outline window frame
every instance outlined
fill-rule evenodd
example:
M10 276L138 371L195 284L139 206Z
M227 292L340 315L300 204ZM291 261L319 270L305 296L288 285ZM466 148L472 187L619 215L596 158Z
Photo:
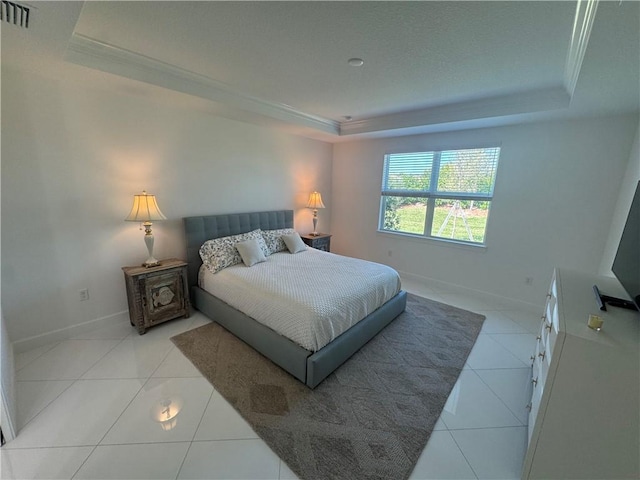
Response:
M483 241L479 242L452 238L448 238L431 235L435 213L436 201L440 199L449 200L465 200L489 202L488 212L490 212L495 193L501 149L501 145L495 145L454 148L449 148L417 150L402 152L385 153L383 157L382 184L380 199L378 225L378 232L448 243L482 248L486 247L489 227L489 214L485 225ZM481 149L497 149L494 178L490 193L450 192L438 192L437 188L440 174L442 152L470 150L479 150ZM431 173L428 190L395 190L385 189L388 172L388 158L393 155L420 154L433 154ZM426 199L426 209L424 229L422 234L386 229L384 228L385 212L385 197L409 197Z

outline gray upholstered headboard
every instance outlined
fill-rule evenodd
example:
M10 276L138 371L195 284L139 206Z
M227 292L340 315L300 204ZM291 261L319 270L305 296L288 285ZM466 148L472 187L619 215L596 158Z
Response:
M199 249L206 240L248 232L259 228L265 230L293 227L293 210L279 210L275 211L260 212L187 217L183 218L183 222L186 239L186 260L188 264L188 280L189 286L197 285L198 271L202 263L199 253Z

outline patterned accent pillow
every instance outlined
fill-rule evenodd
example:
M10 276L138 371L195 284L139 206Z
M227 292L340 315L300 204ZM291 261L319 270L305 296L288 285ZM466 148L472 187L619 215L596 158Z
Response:
M253 231L241 234L213 239L206 241L200 248L199 253L204 265L214 274L225 268L242 262L242 258L235 245L240 242L252 239L256 239L266 256L267 248L259 228Z
M284 228L286 229L264 230L262 232L262 236L265 242L267 251L266 255L271 255L271 254L287 250L287 248L284 242L281 237L283 235L295 233L295 230L292 228Z

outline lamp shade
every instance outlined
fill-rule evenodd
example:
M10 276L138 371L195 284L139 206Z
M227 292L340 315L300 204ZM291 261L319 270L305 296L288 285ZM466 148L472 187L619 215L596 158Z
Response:
M315 191L311 193L308 201L307 208L317 209L321 209L326 207L323 203L322 198L320 193L316 191Z
M147 222L161 220L165 220L166 218L159 208L156 201L155 196L144 191L143 193L138 195L134 195L133 205L131 211L124 221Z

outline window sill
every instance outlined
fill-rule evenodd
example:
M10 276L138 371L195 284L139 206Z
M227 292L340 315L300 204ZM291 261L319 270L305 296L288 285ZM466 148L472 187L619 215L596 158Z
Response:
M431 243L437 246L460 248L475 251L486 251L487 247L486 244L477 244L456 240L432 237L428 237L404 232L393 232L386 230L377 229L377 233L390 236L399 237L411 240L415 240L421 242L426 242Z

